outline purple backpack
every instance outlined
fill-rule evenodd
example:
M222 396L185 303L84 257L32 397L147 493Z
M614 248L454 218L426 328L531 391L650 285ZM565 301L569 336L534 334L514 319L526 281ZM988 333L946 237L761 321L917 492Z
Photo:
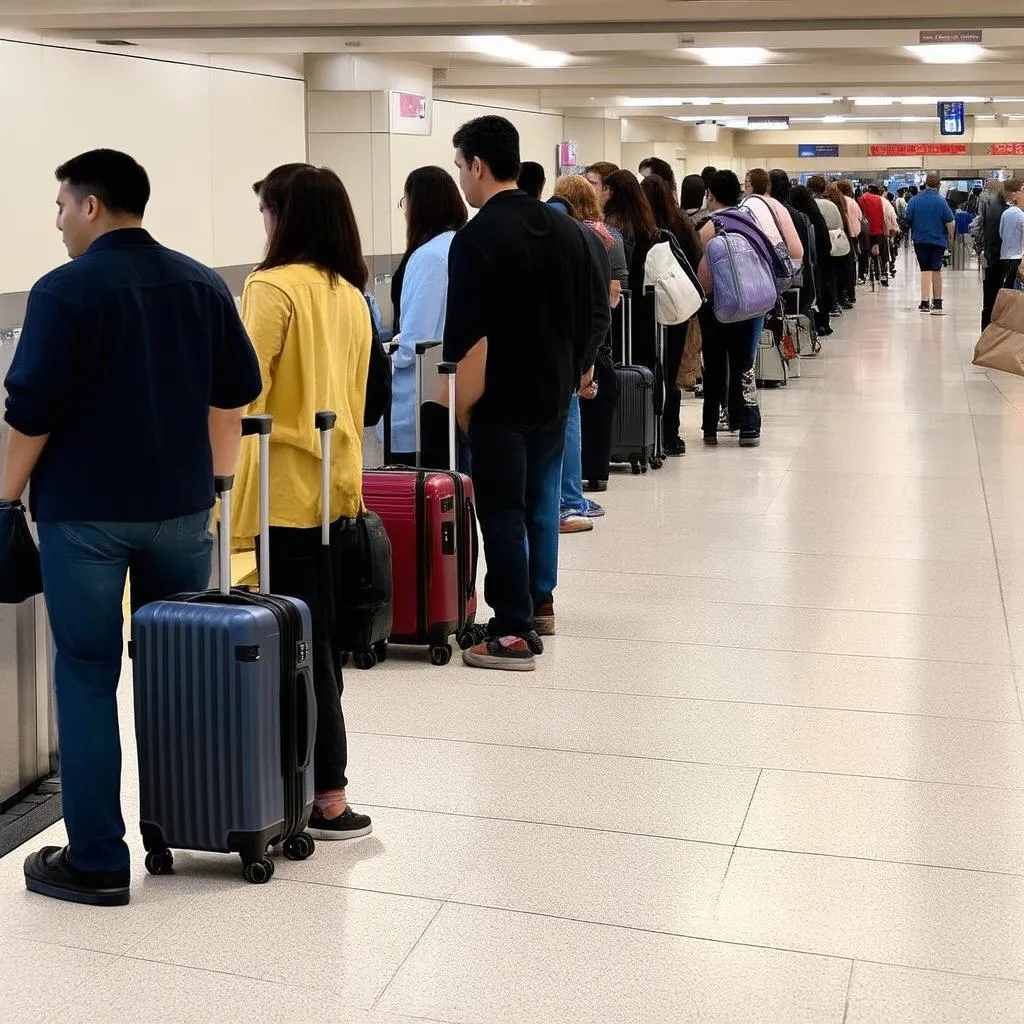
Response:
M779 301L778 279L782 276L779 257L771 243L748 213L727 209L712 215L716 235L706 245L706 257L713 285L712 299L716 318L724 324L754 319L771 311Z

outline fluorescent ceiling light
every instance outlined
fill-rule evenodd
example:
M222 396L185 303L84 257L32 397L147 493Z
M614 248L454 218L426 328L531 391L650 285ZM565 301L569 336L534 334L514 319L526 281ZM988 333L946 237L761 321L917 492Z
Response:
M975 44L951 43L947 44L915 45L904 48L917 57L923 62L935 64L953 64L968 63L979 59L984 53L983 47Z
M685 98L679 97L623 97L620 105L627 107L654 107L681 106L688 102Z
M844 115L827 115L821 119L822 123L844 123L848 118Z
M539 68L555 68L564 66L569 60L569 55L563 52L545 50L506 36L472 36L468 40L470 50L486 56Z
M828 105L836 102L836 97L814 97L805 96L801 97L725 97L715 101L728 105L761 106L801 106Z
M769 50L759 47L719 47L707 48L696 47L685 50L708 65L720 67L743 67L760 65L772 55Z
M924 105L933 105L942 100L954 100L969 103L982 103L987 102L987 98L978 96L948 96L944 97L928 96L918 96L890 96L886 97L874 96L852 97L855 106L890 106L895 104L907 106Z

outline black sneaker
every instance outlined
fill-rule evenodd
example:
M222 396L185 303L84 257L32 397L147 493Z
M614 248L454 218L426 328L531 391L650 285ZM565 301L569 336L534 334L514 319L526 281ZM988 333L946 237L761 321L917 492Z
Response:
M463 652L463 660L466 665L479 668L518 671L533 671L536 667L535 656L527 641L521 637L503 637L490 639L483 643L474 646Z
M130 869L99 873L78 871L68 860L68 848L48 846L28 857L23 867L28 891L63 901L96 906L124 906L130 902Z
M718 445L717 432L704 432L703 439L705 445L714 446Z
M739 447L756 447L760 445L760 435L759 430L740 430Z
M943 306L943 299L933 299L931 305L930 314L938 316L944 316L945 312Z
M333 818L325 818L319 808L314 807L308 825L308 831L315 839L326 840L341 840L362 837L372 833L372 820L368 815L357 813L349 805L343 813Z
M532 653L536 656L544 654L544 644L540 634L537 630L531 630L523 638ZM552 625L552 631L547 635L553 635L554 629Z
M918 308L919 312L924 313L931 313L931 303L927 300L921 300Z
M585 482L582 488L584 493L601 493L607 491L608 487L608 481L593 479Z
M686 445L683 439L676 437L666 442L665 447L665 454L669 457L680 457L686 455Z

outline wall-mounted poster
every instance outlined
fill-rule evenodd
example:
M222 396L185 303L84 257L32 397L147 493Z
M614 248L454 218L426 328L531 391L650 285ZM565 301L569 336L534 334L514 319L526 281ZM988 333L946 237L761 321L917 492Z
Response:
M390 91L390 130L392 134L413 135L431 135L432 103L431 97L410 93Z

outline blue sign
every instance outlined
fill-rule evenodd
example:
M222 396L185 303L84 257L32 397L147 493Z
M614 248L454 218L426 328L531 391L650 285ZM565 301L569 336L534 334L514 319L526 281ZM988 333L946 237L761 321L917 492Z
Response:
M839 158L839 144L798 144L798 158Z
M961 101L939 101L937 110L941 136L961 136L965 134L965 104Z

